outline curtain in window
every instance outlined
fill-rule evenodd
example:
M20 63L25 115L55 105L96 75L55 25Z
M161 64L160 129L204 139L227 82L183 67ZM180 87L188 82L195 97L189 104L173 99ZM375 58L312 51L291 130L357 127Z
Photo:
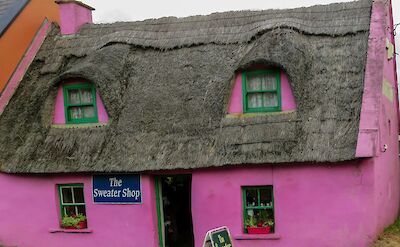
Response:
M255 108L274 107L278 106L277 87L276 74L256 74L254 75L248 75L247 78L247 85L246 83L248 93L247 97L248 104L248 108ZM271 92L264 92L266 91L273 91Z
M71 119L81 119L83 117L81 107L70 107L70 115Z
M93 101L92 94L92 90L90 89L84 89L80 92L82 92L82 102L80 103L92 103Z
M92 106L86 106L82 107L83 114L85 118L91 118L95 117L94 107Z
M68 98L69 104L80 104L80 99L79 90L75 89L77 90L69 90L68 93Z

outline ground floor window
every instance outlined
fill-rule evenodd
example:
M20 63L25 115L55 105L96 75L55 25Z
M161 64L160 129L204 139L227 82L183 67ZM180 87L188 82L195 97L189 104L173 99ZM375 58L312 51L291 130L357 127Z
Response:
M87 224L85 204L84 195L83 184L63 184L58 186L59 198L60 202L61 216L61 227L69 229L82 229L87 228Z
M244 227L244 232L250 234L264 234L273 233L275 224L274 213L273 186L247 186L242 188L243 198L243 205Z

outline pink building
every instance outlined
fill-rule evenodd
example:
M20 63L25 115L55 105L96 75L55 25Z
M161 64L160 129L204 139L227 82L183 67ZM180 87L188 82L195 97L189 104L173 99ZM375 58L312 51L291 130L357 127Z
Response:
M25 75L14 83L15 93L6 100L0 98L0 172L0 246L54 246L202 247L206 231L217 227L228 226L234 247L252 247L369 246L383 229L398 217L400 190L398 151L399 121L398 98L391 1L361 1L285 10L243 11L179 18L172 17L135 22L104 24L91 24L91 7L75 1L57 1L60 6L61 27L53 26L44 28L28 53L26 67L17 72Z

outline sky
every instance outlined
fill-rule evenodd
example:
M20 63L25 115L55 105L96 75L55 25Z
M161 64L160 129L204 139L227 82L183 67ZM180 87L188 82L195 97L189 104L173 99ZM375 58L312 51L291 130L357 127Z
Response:
M304 7L319 4L327 4L335 2L348 2L352 0L110 0L80 0L96 9L93 13L93 20L97 23L106 23L120 21L132 21L169 16L183 17L193 15L200 15L233 10L253 10ZM394 16L394 23L400 23L400 0L392 0ZM400 54L400 24L397 28L396 45L398 54ZM400 80L400 55L397 55L397 63L398 77Z

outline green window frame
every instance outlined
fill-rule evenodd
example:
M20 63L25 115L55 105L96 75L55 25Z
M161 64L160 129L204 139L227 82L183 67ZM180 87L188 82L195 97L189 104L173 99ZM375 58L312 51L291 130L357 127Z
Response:
M84 184L58 184L58 191L60 206L61 217L61 221L68 216L72 217L72 216L80 214L86 216L86 206L84 196Z
M271 233L275 232L274 231L275 226L274 207L274 201L273 188L272 184L267 186L243 186L242 189L243 211L243 219L244 233L248 233L247 227L249 226L249 222L253 221L254 224L257 224L257 227L270 226ZM253 216L250 216L250 212L252 212ZM248 198L252 196L252 200Z
M95 86L91 83L78 83L80 84L63 85L64 104L66 124L93 123L98 123L98 115L96 101L96 91ZM85 102L81 99L83 99L83 92L88 92L89 90L91 97L91 102ZM70 96L73 90L78 97L79 98L74 99L80 102L71 102ZM86 116L87 113L84 110L84 108L88 109L92 108L93 106L93 111L92 116ZM76 114L78 111L81 117L73 117L74 111Z
M262 112L274 112L281 111L281 85L280 70L255 70L251 71L242 71L242 83L243 105L243 113ZM275 89L267 89L263 88L262 84L260 85L261 89L257 90L249 90L248 85L249 77L254 76L261 76L264 75L274 75L276 82ZM255 94L276 94L277 102L277 106L269 107L249 107L248 102L249 104L249 99L250 95L254 95ZM261 97L262 101L262 105L264 105L264 97Z

